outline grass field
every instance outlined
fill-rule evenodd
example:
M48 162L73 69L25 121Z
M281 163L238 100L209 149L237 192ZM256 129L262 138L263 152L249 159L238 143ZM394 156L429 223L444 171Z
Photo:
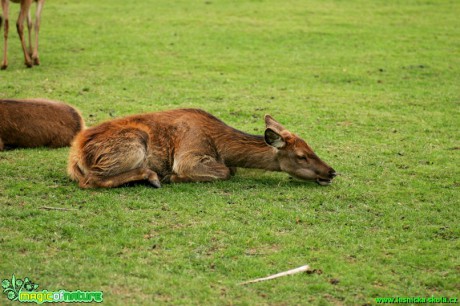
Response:
M302 305L374 305L377 297L460 297L459 157L460 49L460 1L294 1L253 0L165 1L47 1L43 10L40 49L41 66L26 70L14 25L10 30L9 69L0 73L0 98L41 97L68 102L81 110L88 126L118 116L181 107L202 107L236 128L255 134L264 133L263 115L268 113L309 142L317 154L342 174L328 187L290 180L287 174L242 169L231 181L203 184L164 185L161 190L142 185L106 190L81 190L66 176L67 149L23 149L0 152L0 278L28 277L40 286L38 290L103 291L105 305ZM240 282L298 267L308 263L313 271L243 287ZM11 14L15 23L19 5L11 4ZM0 304L7 304L6 294L0 295ZM45 211L44 206L69 209Z

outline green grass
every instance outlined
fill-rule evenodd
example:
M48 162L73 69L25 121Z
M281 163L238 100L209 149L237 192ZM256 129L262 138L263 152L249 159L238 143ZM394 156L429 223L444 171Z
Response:
M166 185L158 191L143 185L106 190L81 190L65 176L68 149L24 149L0 152L0 278L28 277L40 285L39 290L103 290L105 305L193 304L282 305L309 304L330 305L374 304L376 296L460 297L459 186L460 18L459 1L219 1L148 1L128 3L118 0L46 2L43 13L40 49L42 66L26 69L14 26L10 32L9 69L0 73L0 98L41 97L65 101L80 109L89 127L111 117L181 107L200 107L218 116L232 126L251 133L263 133L263 114L268 113L308 141L321 157L342 174L328 187L293 181L284 174L242 169L231 181L203 184ZM317 273L303 274L241 287L240 282L294 268L308 263ZM43 206L68 208L68 211L44 210ZM11 15L16 17L18 5L11 4ZM8 302L2 294L0 304Z

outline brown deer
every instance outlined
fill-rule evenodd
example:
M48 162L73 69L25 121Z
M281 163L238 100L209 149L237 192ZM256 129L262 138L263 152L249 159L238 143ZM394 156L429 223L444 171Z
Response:
M38 51L38 41L41 18L41 14L44 3L45 0L10 0L15 3L20 3L20 13L16 25L25 58L25 65L30 68L34 65L39 65L40 63ZM1 0L2 8L4 16L3 15L4 23L4 48L3 61L1 67L2 70L6 69L8 65L7 57L9 22L9 0ZM37 2L36 14L34 27L35 37L35 44L32 46L32 27L33 23L31 18L30 9L32 2ZM27 17L29 49L28 51L24 37L24 22ZM3 22L0 15L0 29Z
M270 116L265 116L266 129L264 136L257 136L244 133L229 126L205 111L196 109L178 109L167 111L137 115L109 121L83 131L78 134L71 147L68 166L68 173L72 179L78 181L81 188L104 187L116 187L130 182L145 180L155 187L161 187L160 182L203 182L228 179L235 173L236 167L257 168L275 171L284 171L299 179L315 181L321 185L328 185L337 173L316 155L305 141L287 130Z
M30 100L0 99L0 151L8 147L40 147L38 146L58 147L69 146L75 136L84 126L84 122L78 111L74 108L66 104L60 102L45 100Z

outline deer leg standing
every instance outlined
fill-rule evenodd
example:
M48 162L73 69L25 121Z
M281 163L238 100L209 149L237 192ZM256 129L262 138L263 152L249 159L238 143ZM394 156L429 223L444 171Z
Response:
M8 65L7 55L8 45L7 41L8 41L9 20L9 1L7 0L1 0L2 10L3 10L4 34L4 48L3 59L1 67L2 70L6 69ZM0 20L0 27L1 29L2 20Z
M35 21L34 29L35 35L35 44L33 49L32 58L34 65L40 65L39 54L38 55L39 35L42 9L44 4L44 0L38 0L37 5Z
M32 46L32 28L33 24L30 9L27 13L27 19L28 37L28 43L29 41L28 48L28 52L29 56L32 56L32 51L33 53Z
M19 16L17 22L17 30L20 38L23 51L25 59L25 65L30 68L34 65L33 64L28 52L27 49L24 37L24 22L27 17L28 16L31 3L32 0L27 0L25 1L21 1L20 10Z

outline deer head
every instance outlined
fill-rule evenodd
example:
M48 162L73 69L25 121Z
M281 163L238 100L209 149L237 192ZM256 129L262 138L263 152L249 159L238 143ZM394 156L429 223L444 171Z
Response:
M298 179L305 180L315 181L320 185L329 185L336 174L335 170L319 158L305 141L285 128L272 117L266 114L265 118L266 128L264 137L267 144L277 149L277 155L280 169Z

